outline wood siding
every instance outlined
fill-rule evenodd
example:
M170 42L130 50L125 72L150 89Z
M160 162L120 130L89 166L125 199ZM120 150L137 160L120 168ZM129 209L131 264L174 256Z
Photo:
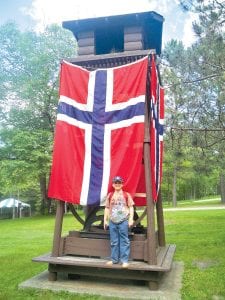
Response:
M80 32L78 35L78 39L77 37L78 43L78 54L79 56L86 55L94 55L95 53L95 38L94 31L89 31L87 32Z
M138 26L133 26L135 27L128 27L124 28L124 51L128 51L143 50L143 42L142 27Z

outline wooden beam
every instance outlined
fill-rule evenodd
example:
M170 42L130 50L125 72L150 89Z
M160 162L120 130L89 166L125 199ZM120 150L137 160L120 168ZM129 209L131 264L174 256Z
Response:
M94 36L92 39L92 37L90 38L83 38L78 40L78 47L95 46L94 45L95 41L94 40Z
M142 33L142 27L140 26L128 26L130 27L125 27L124 30L124 35L128 34L141 33Z
M109 61L113 62L117 59L118 60L124 60L124 63L126 63L128 59L129 60L134 61L143 57L147 55L151 50L139 50L135 51L123 52L117 53L113 53L98 55L92 55L84 57L80 57L78 56L73 58L67 59L66 60L70 62L76 64L83 63L88 63L93 62L98 63L101 61Z
M56 264L49 264L49 271L52 273L56 273L60 272L63 273L80 275L93 276L96 278L96 282L98 277L107 278L121 279L138 280L149 282L149 280L153 284L149 284L150 289L155 289L156 284L152 285L159 280L159 272L155 271L143 272L144 271L139 272L135 270L126 269L122 269L122 267L118 268L114 268L114 266L109 268L96 268L85 266L80 267L78 266L71 266L59 264L55 265Z
M125 43L130 42L135 42L142 41L142 34L141 32L139 33L133 33L125 34L124 37L124 41Z
M144 145L144 157L146 185L147 215L147 234L148 254L148 263L152 265L153 265L157 264L156 251L155 227L155 226L154 205L152 197L151 176L150 158L149 157L150 151L150 147L149 143L145 142Z
M156 204L157 219L158 229L158 238L159 246L164 247L166 243L165 240L164 220L163 213L162 200L161 191L161 190L159 191L158 200Z
M63 218L64 212L64 201L58 201L57 204L56 216L55 223L54 236L53 241L52 256L55 257L59 256L60 250L60 244L62 229Z
M92 46L88 46L80 47L78 49L78 55L82 56L83 55L94 55L95 53L95 48L92 44Z
M79 41L79 39L88 38L93 38L94 40L94 30L90 31L88 31L78 32L77 37Z
M151 265L156 265L157 263L156 248L155 227L154 204L152 196L151 172L150 149L150 141L149 118L149 107L148 98L146 94L145 107L145 124L144 147L144 157L145 179L146 191L147 213L147 239L148 259L148 263ZM147 82L147 88L149 91L149 85Z
M133 42L125 42L124 45L124 51L132 51L139 50L143 50L143 46L142 41L135 41Z

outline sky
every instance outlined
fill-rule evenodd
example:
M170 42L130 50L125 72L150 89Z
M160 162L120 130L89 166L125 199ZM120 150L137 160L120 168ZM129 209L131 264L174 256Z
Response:
M185 46L190 46L194 39L191 24L195 16L189 13L182 11L178 4L178 0L0 0L0 24L9 21L14 21L19 24L19 25L22 30L29 29L42 30L47 24L56 23L61 24L62 21L88 18L113 15L139 12L150 11L154 11L162 15L165 20L163 26L163 45L171 39L182 40Z

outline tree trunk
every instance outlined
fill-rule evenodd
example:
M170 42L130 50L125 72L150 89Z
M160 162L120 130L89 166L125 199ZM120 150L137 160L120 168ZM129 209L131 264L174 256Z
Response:
M50 210L50 207L51 203L52 202L48 201L47 192L46 175L47 174L41 174L39 178L40 187L41 195L41 210L40 208L41 214L45 214L45 209L47 208L49 214Z
M224 204L225 204L225 177L223 173L221 171L220 178L220 183L221 199L221 203Z
M172 201L173 207L176 207L177 205L177 195L176 191L177 175L177 167L175 164L174 168L173 179L172 195Z
M193 191L193 195L192 199L195 200L196 200L196 184L194 182Z
M171 201L171 191L170 184L169 175L167 178L167 199L169 205Z

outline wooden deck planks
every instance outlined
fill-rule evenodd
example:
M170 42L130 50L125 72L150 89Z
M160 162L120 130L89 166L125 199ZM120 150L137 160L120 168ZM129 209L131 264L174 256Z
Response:
M84 267L88 267L108 269L122 269L122 265L116 265L110 266L106 265L107 260L98 258L77 256L68 256L52 257L51 254L45 254L38 257L31 259L35 262L45 262L50 264L61 265L75 266ZM128 270L146 271L154 271L165 272L170 271L172 264L173 256L175 252L175 245L168 245L165 247L160 247L157 253L157 265L150 265L147 263L140 261L131 261L130 260Z

